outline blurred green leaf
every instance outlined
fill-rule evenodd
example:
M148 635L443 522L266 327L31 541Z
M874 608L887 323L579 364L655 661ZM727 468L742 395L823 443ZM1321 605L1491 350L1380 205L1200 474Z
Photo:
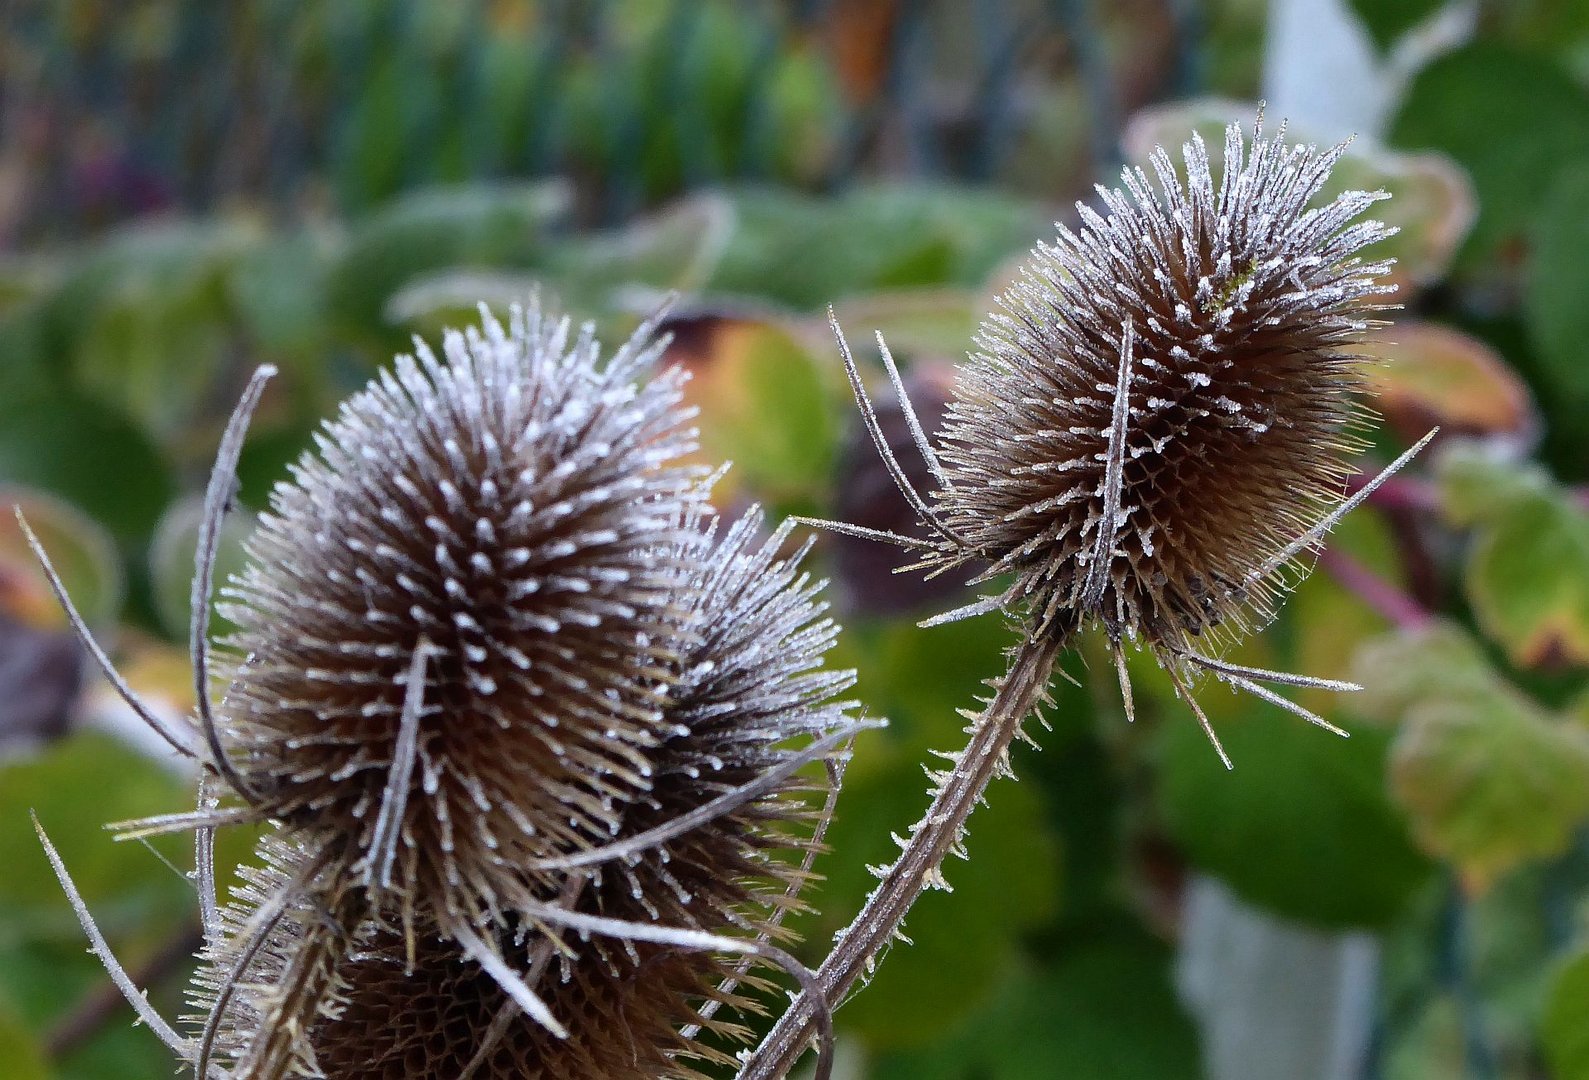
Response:
M1443 510L1455 524L1473 526L1474 532L1462 578L1480 628L1520 667L1556 667L1589 663L1589 514L1536 465L1515 463L1479 448L1457 444L1443 451L1437 463Z
M7 1080L49 1080L52 1075L47 1066L40 1042L33 1030L20 1019L5 1008L0 1008L0 1060L3 1064Z
M952 858L944 870L952 891L925 893L912 909L904 931L913 943L892 945L865 992L847 1003L838 1022L876 1047L921 1045L976 1009L992 991L1002 970L1011 963L1021 933L1053 916L1059 892L1060 854L1034 785L1000 783L989 790L987 805L973 816L967 836L968 865ZM927 808L926 782L919 759L909 753L891 753L886 767L858 762L847 783L827 841L835 853L818 865L830 877L818 895L821 913L803 930L806 941L824 942L847 921L876 882L864 864L887 864L899 853L887 830L902 834Z
M1359 728L1344 742L1266 703L1245 697L1235 700L1204 690L1203 706L1220 714L1219 734L1236 767L1227 772L1192 718L1174 716L1160 730L1161 765L1160 802L1167 828L1196 866L1221 878L1245 899L1279 915L1325 926L1379 926L1395 918L1430 871L1384 790L1383 776L1389 736L1379 729Z
M149 571L155 609L167 634L184 643L188 639L191 604L191 594L198 535L203 516L203 498L197 494L173 503L157 526L149 547ZM253 515L234 511L225 517L220 530L214 573L217 590L211 604L223 604L219 592L231 576L241 572L246 563L243 545L253 528ZM217 614L212 614L211 630L214 637L223 637L232 625Z
M242 238L226 230L196 231L182 230L173 235L140 236L146 243L128 245L119 275L102 290L89 308L78 313L80 324L72 359L76 385L137 422L161 442L171 441L187 430L227 369L223 360L231 333L223 275Z
M994 996L974 1014L926 1049L886 1057L876 1065L875 1080L1066 1080L1073 1077L1102 1080L1197 1080L1202 1074L1196 1030L1177 1002L1169 977L1171 951L1136 928L1120 925L1097 928L1084 939L1070 939L1054 964L1007 977Z
M870 344L874 334L880 332L897 358L925 355L954 359L962 356L972 347L972 337L979 323L978 298L967 289L924 288L867 294L840 301L834 305L837 317L848 333L867 343L859 346L866 353L874 352ZM825 317L822 329L827 332Z
M1407 711L1423 701L1447 695L1459 699L1492 692L1500 683L1480 645L1459 627L1441 620L1415 632L1400 631L1364 641L1357 652L1350 676L1364 687L1351 701L1352 713L1389 725L1400 724Z
M12 508L20 509L48 556L72 600L90 626L100 625L117 615L123 596L123 579L115 547L103 528L67 503L37 491L0 485L0 612L8 613L35 627L64 627L67 619L50 590L42 568L28 545Z
M0 900L13 912L29 911L69 920L56 881L28 821L33 810L65 860L86 902L106 901L127 910L155 898L184 912L192 887L165 867L141 844L116 843L104 828L107 822L172 811L192 802L190 786L161 764L144 757L118 740L98 733L84 733L56 743L37 756L0 765L0 864L11 868L0 880ZM190 861L189 845L178 836L153 840L154 846L173 861Z
M1540 467L1531 463L1520 463L1505 455L1497 454L1480 444L1458 442L1440 448L1434 463L1442 512L1452 524L1463 527L1479 524L1492 524L1519 502L1534 499L1551 490L1551 480Z
M1584 429L1581 413L1589 403L1589 307L1583 300L1589 293L1589 205L1589 154L1565 170L1542 198L1531 235L1532 254L1523 306L1529 334L1537 351L1548 400L1555 406L1552 413L1581 433Z
M481 184L423 190L396 200L355 227L327 282L329 307L349 332L387 344L394 335L384 332L386 303L405 285L426 274L449 268L522 268L535 265L545 250L545 230L567 210L570 196L568 186L558 181L536 183L491 185Z
M1385 52L1404 34L1444 6L1444 0L1351 0L1351 6L1376 46L1381 52Z
M1046 232L1045 217L1035 204L999 193L947 187L891 185L856 190L837 200L825 201L773 190L746 191L736 197L740 225L709 286L715 292L765 297L806 312L856 293L937 285L977 286L1007 255L1026 249Z
M1558 968L1552 983L1541 1026L1542 1042L1556 1080L1589 1080L1589 949L1583 949L1572 955Z
M1541 58L1489 42L1478 42L1453 51L1430 62L1414 78L1391 125L1391 140L1402 147L1439 149L1451 155L1470 172L1478 198L1480 214L1465 251L1464 265L1477 266L1487 259L1502 267L1517 260L1516 249L1539 205L1563 167L1589 156L1589 95L1568 76Z
M1513 662L1521 667L1589 664L1589 516L1555 492L1515 500L1494 524L1479 531L1468 558L1464 579L1475 614L1485 632L1505 649Z
M1366 373L1375 394L1375 406L1404 438L1415 439L1439 424L1446 439L1453 435L1504 437L1523 447L1531 442L1538 429L1538 416L1527 384L1489 344L1449 326L1414 320L1401 320L1368 340L1361 352L1389 362L1369 367Z
M333 248L327 237L313 230L271 236L239 253L230 267L226 282L227 296L245 332L259 350L259 360L276 360L305 373L321 365L327 343L326 282Z
M1390 789L1408 815L1423 847L1456 865L1470 884L1481 888L1518 863L1559 853L1567 847L1575 830L1589 817L1589 732L1547 717L1520 695L1500 688L1489 692L1421 701L1409 709L1395 743L1390 770Z
M126 418L98 402L68 392L0 399L0 480L46 489L77 505L110 530L122 542L137 543L147 536L170 496L173 486L165 463L143 433Z

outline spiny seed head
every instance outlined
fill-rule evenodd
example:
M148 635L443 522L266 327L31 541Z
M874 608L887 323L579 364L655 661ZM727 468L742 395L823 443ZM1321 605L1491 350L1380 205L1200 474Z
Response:
M821 783L797 777L791 767L831 757L841 734L854 729L849 704L834 699L853 683L853 672L823 670L822 660L838 632L799 565L807 549L785 554L788 526L755 544L761 516L752 512L720 536L692 510L670 550L656 551L686 567L677 588L670 664L656 673L664 734L648 751L647 790L625 803L611 849L589 864L564 866L560 884L541 899L584 915L680 930L787 935L778 925L808 877L812 840L806 789ZM458 1075L488 1041L487 1033L513 1001L497 980L459 946L444 919L368 906L354 890L322 887L317 854L299 838L271 838L262 845L263 867L249 872L206 955L192 995L203 1023L221 1009L217 1055L240 1076L279 1074L357 1078ZM766 981L739 973L737 962L695 947L614 936L583 936L519 914L503 913L485 931L502 958L523 976L569 1034L561 1039L524 1015L515 1015L477 1074L483 1078L551 1077L589 1079L698 1076L690 1061L728 1059L711 1044L682 1032L696 1023L719 1039L744 1039L744 1027L701 1014L706 1001L741 1009L756 1007L728 982L762 988ZM250 931L270 903L284 905L284 915L249 958ZM754 788L754 795L713 812L717 799Z
M739 789L795 761L803 747L850 724L849 703L835 700L854 683L853 671L823 669L822 660L839 632L818 597L821 586L799 570L809 543L792 554L783 553L791 528L787 524L757 545L760 514L752 511L727 530L692 567L683 595L691 633L670 680L664 712L671 734L652 751L653 770L647 793L626 807L620 838L634 837L681 819L724 793ZM813 782L794 778L673 838L598 869L593 885L594 911L618 918L655 920L672 926L724 927L737 904L772 901L767 886L798 886L799 867L769 852L796 853L804 847L803 829L788 829L808 815L793 789Z
M446 337L444 362L423 345L346 402L273 497L247 549L251 563L226 594L239 662L217 718L256 807L354 870L382 858L379 840L390 846L381 876L411 900L476 917L497 903L527 861L608 841L620 827L629 804L649 790L653 753L676 726L663 716L664 672L675 662L684 548L677 525L704 493L697 472L678 461L695 446L675 369L639 384L661 349L643 330L605 363L588 327L573 338L568 321L544 317L538 307ZM403 744L405 705L417 709L410 747Z
M1226 131L1223 177L1215 179L1200 137L1184 147L1184 181L1162 148L1150 159L1158 190L1141 168L1124 171L1125 192L1098 188L1106 213L1081 206L1081 227L1040 248L978 334L978 349L958 380L938 447L947 482L938 493L937 517L957 541L927 562L990 561L991 575L1011 571L1044 632L1067 634L1088 618L1101 619L1113 639L1140 634L1151 647L1175 646L1216 626L1266 618L1285 582L1265 565L1340 499L1349 455L1362 448L1351 432L1363 422L1361 361L1353 349L1380 309L1388 263L1363 261L1359 252L1393 230L1358 216L1384 193L1348 192L1322 205L1313 205L1343 147L1323 152L1255 134L1250 147L1236 124Z

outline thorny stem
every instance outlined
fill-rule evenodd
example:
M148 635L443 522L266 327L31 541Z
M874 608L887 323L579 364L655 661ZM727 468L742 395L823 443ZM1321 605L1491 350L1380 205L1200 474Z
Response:
M1027 637L1018 648L989 705L972 724L967 745L937 787L926 815L914 826L899 858L890 866L852 924L844 932L816 974L824 999L836 1003L864 975L898 932L912 904L930 882L938 881L942 862L960 845L965 825L990 781L1007 769L1007 751L1024 721L1041 699L1063 643L1053 636ZM738 1080L780 1080L787 1075L811 1038L816 1003L807 993L798 996L740 1071Z

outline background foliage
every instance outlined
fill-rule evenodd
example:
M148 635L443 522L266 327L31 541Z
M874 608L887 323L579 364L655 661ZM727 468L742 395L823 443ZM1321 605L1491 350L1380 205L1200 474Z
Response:
M909 518L858 432L822 310L831 301L856 340L881 328L931 417L978 320L1025 251L1117 164L1252 113L1256 95L1266 7L1255 0L1185 3L681 2L143 3L11 2L0 43L0 502L20 502L135 687L174 710L187 709L186 615L196 502L224 418L255 364L280 364L245 451L226 559L321 417L408 341L541 289L616 337L671 289L681 292L672 356L692 369L706 458L735 460L721 501L899 527ZM1369 934L1380 962L1356 985L1374 1019L1351 1075L1384 1079L1589 1077L1589 455L1589 7L1565 0L1480 4L1469 40L1412 70L1393 107L1385 146L1360 141L1340 168L1340 186L1390 189L1402 314L1383 338L1381 460L1438 421L1445 432L1434 451L1342 528L1279 622L1235 659L1364 682L1354 698L1305 694L1307 704L1353 732L1343 744L1254 699L1207 695L1237 770L1227 774L1150 663L1138 665L1139 723L1127 727L1096 641L1083 641L1036 742L973 820L969 864L949 868L954 891L925 896L874 983L838 1017L862 1074L885 1078L1200 1077L1211 1057L1184 985L1189 883L1215 879L1251 909L1295 927ZM103 822L176 809L192 797L186 779L132 744L125 715L85 668L7 514L0 526L0 1071L19 1080L168 1076L171 1063L108 995L26 821L37 810L110 937L168 1015L177 1013L196 922L182 844L116 846ZM956 603L954 588L892 577L890 553L826 539L820 549L867 706L892 722L857 748L805 934L812 959L856 909L891 841L922 809L926 752L960 745L960 718L1011 637L995 618L918 631L913 620ZM1386 51L1439 5L1356 0L1369 35ZM1231 996L1300 994L1313 973L1298 969L1278 986L1225 988Z

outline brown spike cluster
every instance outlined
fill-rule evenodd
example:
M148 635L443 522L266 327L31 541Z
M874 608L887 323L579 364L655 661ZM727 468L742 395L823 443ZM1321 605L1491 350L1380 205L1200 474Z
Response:
M878 450L930 533L927 541L839 524L837 530L914 549L928 574L985 564L974 584L1010 575L1006 591L924 622L926 626L1001 609L1023 610L1030 636L1065 642L1087 624L1101 623L1111 643L1129 711L1123 646L1135 640L1152 650L1219 750L1218 739L1190 693L1191 676L1200 669L1333 730L1332 726L1260 684L1264 681L1352 690L1350 684L1239 667L1207 654L1271 618L1281 596L1309 569L1299 561L1338 519L1370 493L1378 479L1344 502L1342 494L1366 422L1364 358L1355 348L1385 306L1387 262L1364 261L1362 251L1394 230L1361 214L1385 193L1350 191L1320 205L1319 196L1345 145L1324 151L1262 136L1261 124L1249 146L1238 125L1228 127L1217 181L1200 136L1184 147L1184 179L1161 148L1150 159L1157 187L1142 168L1124 170L1124 191L1098 188L1106 214L1080 205L1081 227L1038 249L977 334L978 349L961 370L935 447L907 409L915 442L936 483L929 497L914 491L879 428L845 344L843 351ZM884 357L898 391L902 384L884 345ZM1403 465L1422 442L1382 475Z
M1098 188L1108 216L1083 206L1080 232L1062 230L1056 245L1040 247L978 336L979 351L962 371L938 448L947 482L937 493L939 521L959 542L951 560L973 551L994 561L989 576L1013 571L1020 581L1011 598L1031 602L1043 627L1067 634L1088 617L1100 618L1113 639L1134 635L1167 652L1253 606L1266 619L1279 586L1271 559L1339 502L1351 455L1363 449L1351 431L1364 423L1362 357L1353 350L1390 287L1380 282L1389 264L1363 261L1358 252L1393 231L1379 222L1354 220L1384 193L1351 192L1323 206L1311 207L1340 154L1256 136L1249 151L1236 127L1227 130L1222 179L1216 184L1200 138L1186 148L1184 184L1162 148L1151 158L1159 192L1140 168L1124 172L1125 193Z
M1352 684L1245 667L1219 659L1216 647L1269 615L1286 588L1308 568L1297 563L1339 520L1428 442L1428 436L1350 498L1341 497L1365 413L1358 342L1384 306L1386 262L1365 261L1361 251L1392 231L1360 215L1384 194L1351 191L1328 201L1318 198L1343 147L1323 152L1255 134L1250 146L1234 124L1226 132L1222 174L1216 181L1205 145L1196 136L1184 149L1184 180L1162 148L1151 157L1157 188L1141 168L1124 171L1124 191L1099 188L1105 214L1081 206L1082 227L1039 249L978 334L979 349L961 372L935 445L907 403L900 374L880 337L884 363L935 488L926 497L913 486L889 443L835 319L844 362L875 449L928 534L926 539L841 523L819 523L845 535L891 543L916 553L916 567L934 574L985 563L977 582L1006 577L1010 587L922 625L1006 610L1018 616L1023 634L1005 675L967 729L968 743L932 775L931 806L818 973L831 998L842 994L876 961L921 890L935 882L992 777L1008 772L1007 750L1043 696L1061 652L1084 626L1101 625L1110 641L1128 717L1133 709L1124 648L1134 640L1152 651L1228 766L1211 723L1192 697L1191 678L1202 671L1341 734L1333 725L1270 689L1265 682L1348 690ZM772 1080L787 1074L823 1001L808 995L783 1016L741 1073L742 1080Z
M240 664L218 714L230 757L258 813L304 833L307 843L341 845L334 857L402 896L476 921L509 899L531 860L591 847L612 838L629 803L649 788L650 753L674 731L662 716L663 673L672 660L682 559L676 523L702 492L697 475L677 461L693 447L674 369L637 388L634 375L651 364L658 346L636 341L601 368L598 343L533 310L505 330L488 316L481 330L447 336L445 365L424 347L346 403L273 498L248 546L249 566L227 595ZM422 683L411 749L403 744L411 670Z
M650 793L629 805L616 841L529 871L561 875L559 902L573 917L564 924L538 909L493 924L491 949L517 970L568 1035L565 1039L520 1014L510 993L424 913L408 927L394 910L368 912L334 902L328 917L324 891L293 884L322 877L314 850L271 836L262 847L265 869L253 873L221 919L195 983L198 1027L215 1026L214 1055L239 1076L261 1075L265 1063L294 1075L346 1078L459 1075L475 1058L479 1077L641 1078L698 1076L690 1059L728 1060L685 1028L703 1025L720 1038L744 1038L744 1028L710 1018L717 1007L756 1008L733 987L748 978L742 966L685 943L578 935L616 920L674 930L753 933L765 952L808 875L815 841L796 768L833 750L852 733L846 705L833 701L854 679L819 666L837 631L799 566L804 550L783 558L787 527L752 549L761 518L752 513L716 541L694 521L678 552L703 552L679 593L682 645L669 677L664 716L673 734L652 751ZM287 897L290 904L251 957L240 952L261 912ZM299 986L315 987L304 1006L283 1004ZM329 940L327 921L346 939L340 947Z

